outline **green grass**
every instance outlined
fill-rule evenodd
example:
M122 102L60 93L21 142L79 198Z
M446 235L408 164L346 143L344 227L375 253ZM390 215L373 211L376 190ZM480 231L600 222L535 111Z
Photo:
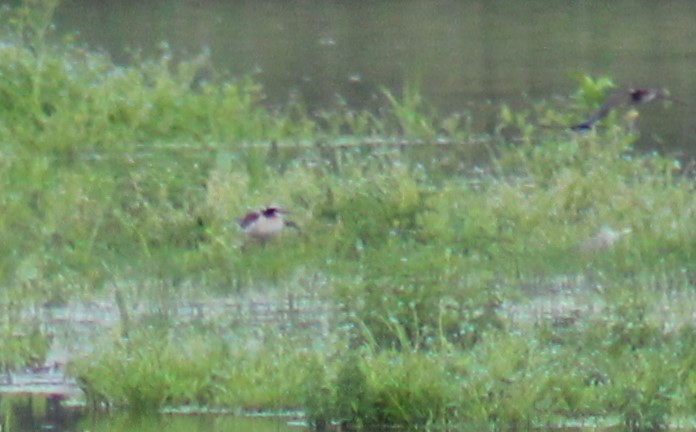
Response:
M563 108L542 102L523 113L501 108L499 133L482 138L467 127L466 116L443 116L430 109L412 84L400 96L387 91L383 117L342 107L310 116L298 102L276 111L263 106L263 90L249 79L225 80L210 75L206 56L175 63L167 51L158 59L137 59L122 67L70 39L56 46L46 43L52 3L29 2L6 11L0 55L0 206L0 280L3 286L2 365L10 369L43 357L50 342L49 330L37 328L18 310L112 296L117 286L122 330L104 334L92 352L70 363L70 373L78 377L91 407L115 406L144 412L186 404L254 410L304 409L317 429L335 420L351 427L461 425L499 427L555 424L572 420L614 419L633 429L655 429L692 414L696 382L689 305L693 305L696 217L693 181L667 156L635 152L635 136L618 116L609 116L597 130L583 135L538 126L539 122L569 123L575 114L596 105L612 82L583 76L576 99ZM183 325L174 303L188 299L241 298L258 290L272 296L310 292L329 310L326 333L274 321L253 329L216 315L201 324ZM301 228L264 247L245 242L234 221L243 212L273 202L288 208ZM576 300L602 306L569 317L514 320L510 311L553 296L559 278L571 279ZM610 249L586 252L579 246L603 226L632 230ZM135 308L144 302L160 320ZM514 130L520 140L505 138Z

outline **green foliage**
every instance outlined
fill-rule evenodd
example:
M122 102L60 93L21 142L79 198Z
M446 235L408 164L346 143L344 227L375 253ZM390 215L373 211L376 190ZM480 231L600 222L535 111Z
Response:
M397 129L395 132L411 138L424 137L429 141L436 137L432 134L433 130L432 117L423 112L427 109L424 104L420 90L415 83L407 83L404 87L401 98L397 98L387 89L382 90L391 107L396 121Z
M16 320L6 320L0 332L0 373L9 372L15 369L20 369L26 367L38 367L43 365L52 340L52 335L48 334L36 325Z
M668 292L684 295L693 290L696 213L693 180L680 176L677 163L665 156L638 153L631 147L636 135L612 115L603 120L601 129L583 135L538 126L535 119L566 124L579 112L596 107L612 84L609 79L582 76L574 107L554 108L543 102L522 112L503 107L498 133L486 138L486 155L476 155L461 141L471 134L456 115L443 119L426 105L415 82L406 85L400 97L385 89L386 105L379 115L345 109L310 115L298 100L275 112L264 107L262 89L249 79L222 81L211 73L207 55L176 63L165 46L159 59L134 58L129 66L119 66L69 39L57 47L45 42L54 2L29 2L9 11L0 48L0 199L0 280L3 285L2 365L10 369L44 357L51 336L41 328L28 325L23 310L104 294L103 286L135 285L134 294L166 310L171 301L190 293L242 295L256 289L312 292L329 310L325 331L308 336L268 325L252 336L216 323L179 330L174 313L147 322L121 301L121 331L104 335L103 344L70 365L92 407L109 405L147 412L171 405L223 405L243 409L304 408L317 430L338 421L349 427L474 425L478 427L522 427L592 417L618 417L631 429L665 428L672 417L694 412L694 330L682 321L667 324L656 306ZM578 276L577 290L600 306L563 321L509 318L565 274ZM286 208L299 227L264 245L245 239L234 220L247 211L272 203ZM585 246L604 225L626 234L595 248ZM522 139L512 145L506 135L516 130ZM306 279L323 280L318 289Z
M366 342L375 350L386 348L410 351L447 347L451 344L461 347L469 346L479 340L485 331L502 327L498 314L498 304L495 291L489 281L468 277L466 268L448 250L435 250L426 246L420 246L414 250L401 245L367 252L362 267L362 279L356 283L347 282L337 293L337 298L350 312L348 318L352 323L354 343Z
M321 363L315 354L292 350L288 343L269 334L268 339L258 349L248 348L257 342L238 338L237 344L231 344L209 330L176 331L160 324L147 327L140 325L141 330L130 331L127 338L116 337L117 341L93 354L72 362L70 368L85 393L88 406L94 409L102 409L106 407L124 408L139 413L152 413L164 407L189 406L198 407L223 405L240 409L255 410L272 408L277 410L297 406L305 401L303 387L317 371L312 367Z
M616 86L611 78L606 76L597 77L593 77L584 73L578 73L577 78L579 88L575 95L575 99L584 105L586 109L591 110L595 109L601 105L607 94L607 90L614 88Z
M139 413L151 412L167 405L204 404L213 402L212 397L217 386L214 373L216 365L224 359L224 350L189 339L178 340L160 332L144 332L129 333L129 339L124 339L109 349L104 350L94 357L74 363L71 367L79 371L79 379L89 406L99 408L101 403L116 407L125 407ZM205 358L207 362L199 362L200 358Z
M305 380L303 384L303 393L302 405L313 429L318 430L325 430L330 424L337 412L351 413L349 409L345 408L336 410L334 405L337 399L334 393L335 387L330 385L326 365L321 363L318 359L311 359L308 365L308 372ZM350 399L347 397L341 397L339 403L345 404ZM349 395L345 392L351 389L341 388L342 395ZM336 387L341 387L340 380ZM339 371L339 376L343 373Z
M438 422L442 423L445 419L444 371L440 370L443 364L432 357L418 353L398 354L392 352L373 357L362 357L357 353L347 354L340 363L334 383L335 392L324 390L321 394L330 402L321 413L323 422L318 422L319 417L310 414L315 426L319 424L326 425L326 414L338 421L342 426L351 430L377 428L387 425L400 426L430 426Z
M350 428L360 428L374 426L377 424L376 419L377 409L374 405L374 396L371 392L368 382L367 375L364 369L367 367L364 361L357 355L347 355L338 370L335 384L337 397L335 404L335 411L331 414L338 418L344 424Z

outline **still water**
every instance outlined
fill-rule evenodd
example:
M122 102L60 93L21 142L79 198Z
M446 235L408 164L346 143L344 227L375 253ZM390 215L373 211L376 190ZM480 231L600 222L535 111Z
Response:
M443 112L471 111L477 131L491 131L495 122L494 111L500 102L520 107L539 99L569 95L576 87L572 75L580 70L594 75L610 75L620 85L667 87L681 101L696 101L696 2L689 0L572 0L236 0L122 0L116 1L64 0L55 18L59 32L77 32L88 45L110 52L116 62L127 63L133 51L156 56L165 40L176 55L191 55L209 50L217 70L229 72L232 76L251 75L265 87L269 103L283 104L291 97L298 97L310 108L331 107L340 96L352 107L372 108L384 102L378 96L381 87L399 90L405 80L419 79L427 101ZM696 103L665 108L657 104L643 107L639 125L643 143L656 150L696 153Z
M307 428L292 423L285 419L257 417L243 417L227 415L168 415L140 417L125 414L109 415L91 415L82 413L78 410L61 406L60 399L37 395L0 395L0 430L4 432L40 432L48 430L58 432L81 432L85 431L96 432L159 432L163 431L177 432L305 432Z

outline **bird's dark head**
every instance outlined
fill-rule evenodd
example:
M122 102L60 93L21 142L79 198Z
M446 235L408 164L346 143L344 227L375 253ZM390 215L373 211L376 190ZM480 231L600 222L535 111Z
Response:
M638 103L647 102L653 99L657 96L657 92L655 89L637 88L632 88L629 92L630 98L632 103Z
M265 208L261 211L262 216L267 217L267 218L274 217L280 214L287 214L288 212L278 207L272 206L269 207Z

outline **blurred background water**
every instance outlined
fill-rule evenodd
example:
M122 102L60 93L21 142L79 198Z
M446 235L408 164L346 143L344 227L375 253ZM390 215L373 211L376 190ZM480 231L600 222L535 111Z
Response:
M117 63L127 63L135 51L145 56L158 56L165 41L177 57L209 51L216 70L228 71L233 76L250 75L264 87L269 103L280 104L297 97L310 109L333 107L340 98L352 107L373 109L381 102L378 95L382 86L398 92L406 79L420 81L426 101L445 113L464 111L473 113L475 130L485 131L493 129L499 102L519 107L538 99L569 96L578 85L573 77L576 72L611 76L618 85L667 87L674 96L686 102L696 100L696 1L680 0L657 2L649 0L524 0L247 0L229 1L217 0L118 0L64 0L56 13L56 24L60 33L76 32L91 47L107 51ZM641 108L640 126L642 143L660 151L691 152L696 139L695 104L667 107L656 104Z
M246 432L250 431L261 432L302 432L308 429L300 423L292 422L285 418L275 418L259 416L253 417L245 417L234 415L209 415L205 414L185 415L174 414L157 416L140 416L123 413L101 413L85 414L74 408L62 406L59 398L38 394L31 395L25 394L1 394L0 399L0 418L3 432L37 432L46 431L67 432L88 431L97 432L101 431L116 432L126 431L153 432L167 431L172 432Z

